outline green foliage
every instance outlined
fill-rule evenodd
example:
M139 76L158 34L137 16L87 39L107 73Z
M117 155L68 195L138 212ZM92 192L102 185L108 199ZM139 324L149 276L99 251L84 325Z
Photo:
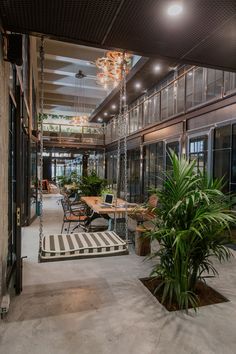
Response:
M76 171L72 171L69 176L63 176L65 175L59 176L57 177L58 181L60 187L64 187L64 185L65 185L69 184L67 185L73 184L77 185L79 180L79 177Z
M59 176L57 177L58 183L60 187L64 187L65 184L70 184L71 182L70 176L66 176L62 175L63 176Z
M229 204L228 199L221 191L222 181L209 179L207 176L196 172L195 161L190 162L185 158L179 158L172 152L170 156L172 165L172 169L165 174L162 190L156 190L156 194L159 198L158 207L154 210L157 216L156 221L157 226L154 231L150 232L150 237L159 241L160 249L151 257L158 258L158 262L153 268L152 276L161 278L162 282L156 291L163 290L162 302L169 300L169 304L177 302L180 309L188 309L190 304L196 309L198 302L198 298L196 294L196 285L197 281L202 279L207 274L217 275L212 259L213 255L221 262L228 259L232 253L224 246L224 235L226 230L230 230L230 225L235 222L235 218L229 210Z
M81 179L79 182L79 189L83 195L88 196L96 196L101 195L102 188L103 189L106 185L106 180L103 179L99 177L96 173L96 171L92 171L90 175L81 177Z
M71 116L60 115L54 114L45 114L45 112L42 116L40 112L39 116L39 120L44 119L42 120L46 120L50 118L50 119L54 119L56 120L61 119L70 121L71 120Z
M116 194L112 189L104 187L101 191L101 196L104 200L105 195L107 194L111 194L115 195Z

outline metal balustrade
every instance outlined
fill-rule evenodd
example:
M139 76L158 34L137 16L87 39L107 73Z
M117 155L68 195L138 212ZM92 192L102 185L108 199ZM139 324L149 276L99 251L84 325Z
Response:
M43 123L43 135L44 143L49 144L58 143L56 144L86 145L95 145L104 146L104 127L100 125L95 124L91 124L84 126L70 125L65 124Z
M159 122L164 121L185 113L189 112L194 109L199 108L206 104L212 103L229 95L236 94L236 74L208 68L196 67L183 67L184 71L177 76L166 80L162 83L158 84L152 91L142 96L129 106L128 113L128 135ZM122 136L123 122L118 121L117 116L110 120L106 127L105 138L106 145L118 139L118 130L121 131L121 138Z

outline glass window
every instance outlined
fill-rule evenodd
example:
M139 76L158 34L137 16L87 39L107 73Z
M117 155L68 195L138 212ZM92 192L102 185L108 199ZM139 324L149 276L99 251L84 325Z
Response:
M206 99L207 101L215 98L220 96L221 94L223 83L223 71L211 69L205 69L207 70L206 81Z
M109 122L106 126L106 144L108 144L112 141L111 138L111 123Z
M149 124L149 101L148 99L144 101L143 106L143 110L144 124L147 125Z
M182 77L175 83L176 91L176 113L180 113L184 112L184 108L185 90L185 79L186 78Z
M140 202L140 153L140 149L134 149L136 150L132 150L128 151L128 185L129 201L132 202Z
M149 172L148 181L149 189L151 188L155 188L156 170L156 144L153 144L149 146Z
M159 121L160 119L160 93L159 93L152 95L151 97L144 102L144 117L145 125L151 124Z
M169 117L173 116L175 112L174 111L174 104L175 98L176 86L175 88L174 84L170 84L172 85L168 86L167 90L168 90L167 94L168 96L167 103L168 113L168 117Z
M236 73L230 72L224 72L224 90L225 94L229 94L234 91L236 90Z
M188 72L186 76L186 109L190 109L193 105L193 70L192 70Z
M216 128L214 134L214 160L213 158L214 164L214 178L224 178L224 182L225 182L223 190L224 192L228 192L230 187L230 165L231 143L231 125L227 125L225 126ZM232 171L234 174L234 169L232 166Z
M131 107L130 116L129 115L130 121L129 127L130 129L130 133L134 132L142 128L142 105L138 105L138 106Z
M166 170L169 170L171 168L170 153L170 152L174 152L177 155L179 155L179 141L173 141L175 142L170 142L166 144Z
M144 185L144 194L147 195L149 190L153 188L159 187L162 185L163 175L164 162L163 159L163 142L158 142L158 143L147 145L145 151L145 164Z
M198 68L194 70L193 87L193 106L196 106L204 102L204 84L203 75L204 69L200 67L198 67Z
M189 157L190 161L195 160L196 160L196 167L198 171L205 172L207 171L207 166L208 160L207 162L208 148L208 139L207 135L205 135L200 137L192 138L189 141Z
M215 149L221 149L230 148L231 132L231 125L227 125L225 126L219 127L215 129L214 150Z
M155 94L154 98L155 102L154 107L155 107L154 109L153 120L154 118L153 122L157 122L160 121L160 93L156 93L158 94Z
M167 118L168 116L168 88L166 88L161 91L161 119L163 120Z

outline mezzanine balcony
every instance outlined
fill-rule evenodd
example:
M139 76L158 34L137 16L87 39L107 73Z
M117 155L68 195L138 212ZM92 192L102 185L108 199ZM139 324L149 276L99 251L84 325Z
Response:
M43 141L45 147L69 147L92 148L103 147L105 143L104 136L104 127L100 125L92 123L87 123L89 124L81 126L75 125L43 123Z

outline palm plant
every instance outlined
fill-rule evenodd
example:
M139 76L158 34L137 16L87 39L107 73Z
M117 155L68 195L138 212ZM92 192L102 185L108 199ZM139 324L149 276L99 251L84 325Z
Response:
M162 190L155 190L159 200L159 207L155 209L157 216L156 222L157 226L150 234L151 238L159 241L160 248L152 257L158 257L159 261L154 267L152 276L160 278L161 282L156 291L162 290L162 302L169 300L169 304L176 303L180 309L188 309L189 305L196 309L198 302L198 298L196 292L196 284L206 273L216 275L217 271L213 265L212 256L214 256L220 261L227 260L230 256L230 251L224 245L224 237L225 231L230 229L230 225L236 220L229 210L229 205L227 197L221 191L222 181L209 179L206 175L196 172L196 165L195 161L189 162L185 157L179 158L172 152L170 156L172 167L171 171L166 171Z

